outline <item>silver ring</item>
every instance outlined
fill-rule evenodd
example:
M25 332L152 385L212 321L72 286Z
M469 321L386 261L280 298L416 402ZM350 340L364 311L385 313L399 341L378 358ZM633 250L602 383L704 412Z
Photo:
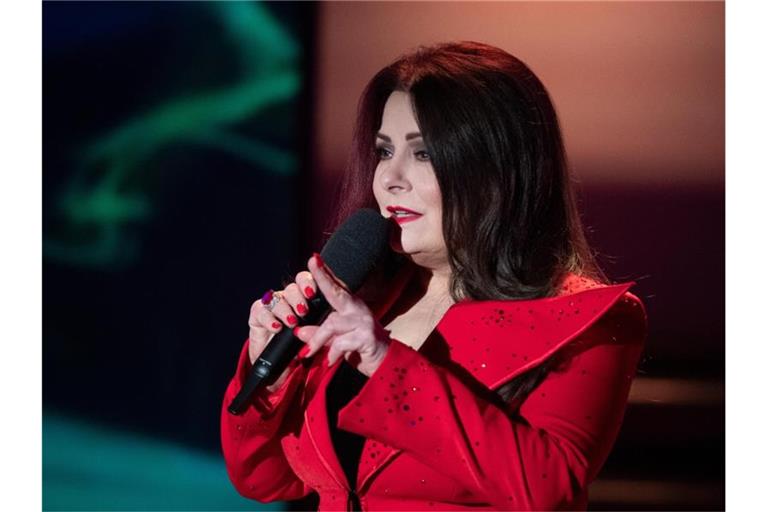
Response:
M273 308L282 300L282 293L278 291L274 292L273 292L271 301L268 303L264 304L264 306L268 311L272 312Z

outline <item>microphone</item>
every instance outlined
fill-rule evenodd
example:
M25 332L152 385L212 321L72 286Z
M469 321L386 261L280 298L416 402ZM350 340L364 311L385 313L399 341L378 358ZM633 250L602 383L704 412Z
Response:
M366 208L357 211L348 218L331 237L321 251L321 256L324 262L352 293L357 291L388 250L388 243L390 222L378 212L372 209ZM296 356L304 343L293 335L293 329L283 329L271 339L253 365L241 390L228 406L228 411L234 415L239 415L245 410L252 394L261 386L273 383ZM315 296L308 303L308 313L303 317L298 318L298 325L319 325L331 311L330 306L318 288Z

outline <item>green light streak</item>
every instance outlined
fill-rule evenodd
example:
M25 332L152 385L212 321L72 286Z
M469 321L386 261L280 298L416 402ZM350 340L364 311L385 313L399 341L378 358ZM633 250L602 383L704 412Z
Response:
M194 144L214 148L273 173L289 176L296 173L297 161L293 154L261 141L249 139L231 129L238 123L257 116L268 108L295 98L301 88L301 77L298 70L299 46L261 3L241 2L213 2L204 6L217 16L234 42L244 74L240 82L222 89L183 94L125 122L102 137L87 144L77 156L78 167L75 175L65 189L57 205L64 227L58 237L44 236L44 257L75 265L113 267L127 264L138 255L139 239L127 231L128 225L146 222L151 218L152 208L148 200L146 170L162 150L176 144Z

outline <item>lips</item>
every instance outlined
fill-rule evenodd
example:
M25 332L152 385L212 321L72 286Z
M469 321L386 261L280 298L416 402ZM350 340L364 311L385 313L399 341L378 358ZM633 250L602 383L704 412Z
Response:
M399 224L410 222L416 220L423 215L410 209L399 205L395 205L393 206L389 206L385 209L392 214L391 217L394 220Z

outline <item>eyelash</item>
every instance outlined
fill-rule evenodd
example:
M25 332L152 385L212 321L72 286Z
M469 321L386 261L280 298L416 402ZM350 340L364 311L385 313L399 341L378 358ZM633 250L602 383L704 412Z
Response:
M378 158L381 159L385 158L384 152L389 153L389 157L391 157L391 151L387 147L381 146L376 146L375 153ZM414 153L419 161L430 161L431 157L426 150L419 150ZM425 156L422 158L417 155L423 154Z

